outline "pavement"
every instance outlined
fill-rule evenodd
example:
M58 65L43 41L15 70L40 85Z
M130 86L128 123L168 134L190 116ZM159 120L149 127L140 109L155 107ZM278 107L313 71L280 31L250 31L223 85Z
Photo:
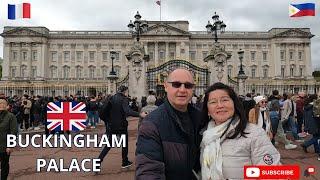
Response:
M10 158L10 173L8 179L11 180L58 180L102 180L125 180L134 179L135 169L134 163L131 167L124 169L121 168L121 164L122 160L121 155L121 148L112 148L102 163L101 172L97 174L90 172L47 172L43 170L40 172L36 172L36 158L51 159L56 159L63 158L64 160L65 167L68 167L72 158L76 158L79 162L85 158L97 158L102 148L78 148L74 147L70 148L38 148L29 147L25 148L15 148L15 149ZM284 164L299 165L301 170L301 179L320 179L320 161L318 161L316 155L311 147L308 149L309 153L304 153L300 145L297 149L291 150L285 150L283 144L275 145L281 154L281 162ZM130 118L128 130L129 134L129 160L134 162L135 156L137 130L138 118ZM98 134L100 138L105 131L104 125L101 125L94 129L88 129L81 133L85 134ZM316 167L316 173L308 177L303 176L303 171L310 166ZM22 134L27 133L36 134L43 133L43 129L39 131L34 131L22 132Z

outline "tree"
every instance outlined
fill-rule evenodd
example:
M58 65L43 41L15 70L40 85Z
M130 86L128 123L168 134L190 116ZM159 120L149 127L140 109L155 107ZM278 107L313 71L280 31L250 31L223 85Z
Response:
M314 71L312 74L313 77L320 77L320 71Z

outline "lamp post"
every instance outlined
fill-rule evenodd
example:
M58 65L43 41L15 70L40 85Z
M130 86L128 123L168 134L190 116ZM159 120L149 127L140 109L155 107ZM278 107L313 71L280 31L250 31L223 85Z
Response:
M218 41L218 32L222 32L221 33L225 32L226 24L219 20L219 15L216 14L216 11L212 17L213 20L213 24L209 23L211 22L209 20L208 23L206 26L207 32L210 34L214 35L214 38L216 44Z
M240 49L238 52L238 54L240 62L240 69L238 74L241 75L245 75L245 73L243 69L243 64L242 64L244 53L244 51Z
M114 51L110 51L110 55L112 63L112 68L110 73L108 74L111 76L116 76L116 72L114 70L114 63L113 62L115 58L116 52Z
M129 30L132 34L134 36L135 34L137 42L139 42L140 36L142 33L147 31L148 25L146 21L145 20L141 20L141 16L137 10L137 14L134 17L135 19L133 23L131 19L128 25Z

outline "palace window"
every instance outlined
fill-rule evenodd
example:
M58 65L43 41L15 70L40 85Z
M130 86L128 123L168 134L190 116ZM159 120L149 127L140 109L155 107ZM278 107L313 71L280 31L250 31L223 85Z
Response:
M300 60L304 59L301 57L303 57L303 53L304 52L300 51L298 53L298 59Z
M159 54L159 58L160 60L164 60L165 58L165 52L164 51L160 51Z
M108 70L106 66L103 66L102 69L102 78L106 79L108 76Z
M69 61L70 59L70 51L64 51L64 61Z
M81 66L77 66L76 69L76 78L82 78L82 67Z
M65 79L69 78L70 71L70 67L66 66L64 66L63 69L63 78Z
M32 66L31 72L31 76L32 78L36 78L37 74L37 66Z
M289 59L292 60L293 60L293 52L291 50L289 53Z
M285 67L283 66L281 66L281 77L284 78L285 76Z
M37 51L32 51L32 59L33 61L37 61L37 56L38 58Z
M264 68L263 71L263 77L266 78L268 77L268 68Z
M303 67L300 67L299 69L299 73L301 77L304 75L303 72Z
M195 59L196 61L196 52L194 51L190 51L190 60L194 61Z
M290 76L293 77L294 75L294 67L292 65L290 68Z
M21 77L26 77L27 73L26 72L27 68L24 64L22 67L21 65Z
M94 51L90 51L89 54L89 59L90 61L94 61L95 59L95 52Z
M89 79L91 79L95 78L95 67L91 66L90 68L89 66Z
M13 61L16 61L17 59L17 54L18 56L17 51L12 51L12 57Z
M57 78L57 67L53 66L50 68L50 74L51 78Z
M57 52L51 52L51 58L52 62L56 62L58 58L57 57Z
M255 61L255 52L253 50L251 53L251 61Z
M108 52L102 52L102 57L103 61L107 61L108 59Z
M262 56L263 54L263 61L267 61L267 52L263 52Z
M83 52L81 51L77 51L76 53L77 61L82 61L83 57Z
M253 68L251 70L251 77L254 78L256 77L256 70L257 69Z
M119 61L120 59L120 52L116 52L115 55L115 60Z
M24 51L22 53L22 60L25 60L23 61L27 60L27 53L28 52Z
M10 74L11 72L10 76L13 78L17 77L16 76L16 67L10 67Z
M280 54L280 58L281 60L285 60L285 51L281 51Z
M170 52L169 54L169 58L172 59L176 58L175 57L175 53L174 52Z

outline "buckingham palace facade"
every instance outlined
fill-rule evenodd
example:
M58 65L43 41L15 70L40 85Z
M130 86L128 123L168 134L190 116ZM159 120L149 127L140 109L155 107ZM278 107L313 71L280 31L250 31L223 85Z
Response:
M51 31L45 27L24 27L5 27L2 33L4 47L3 51L4 57L0 92L4 92L8 96L25 94L54 96L75 94L82 95L114 93L112 89L124 82L130 86L129 75L129 62L126 57L135 40L129 31ZM315 81L312 76L311 51L311 41L312 35L309 28L273 28L264 32L251 32L227 31L218 35L220 44L224 46L226 52L231 55L226 62L225 73L230 81L236 80L240 65L238 54L239 49L244 50L243 67L247 77L245 91L270 95L273 89L278 89L280 93L304 91L310 93L316 93ZM181 64L198 70L197 81L199 89L196 94L203 94L204 89L209 85L206 77L208 73L208 62L204 61L213 47L213 37L205 31L189 31L189 21L148 21L148 31L141 35L140 40L144 47L149 59L143 76L152 76L155 78L146 78L148 89L155 89L161 85L163 76L160 71L163 67ZM115 51L114 68L117 76L116 80L110 80L108 76L111 69L110 51Z

